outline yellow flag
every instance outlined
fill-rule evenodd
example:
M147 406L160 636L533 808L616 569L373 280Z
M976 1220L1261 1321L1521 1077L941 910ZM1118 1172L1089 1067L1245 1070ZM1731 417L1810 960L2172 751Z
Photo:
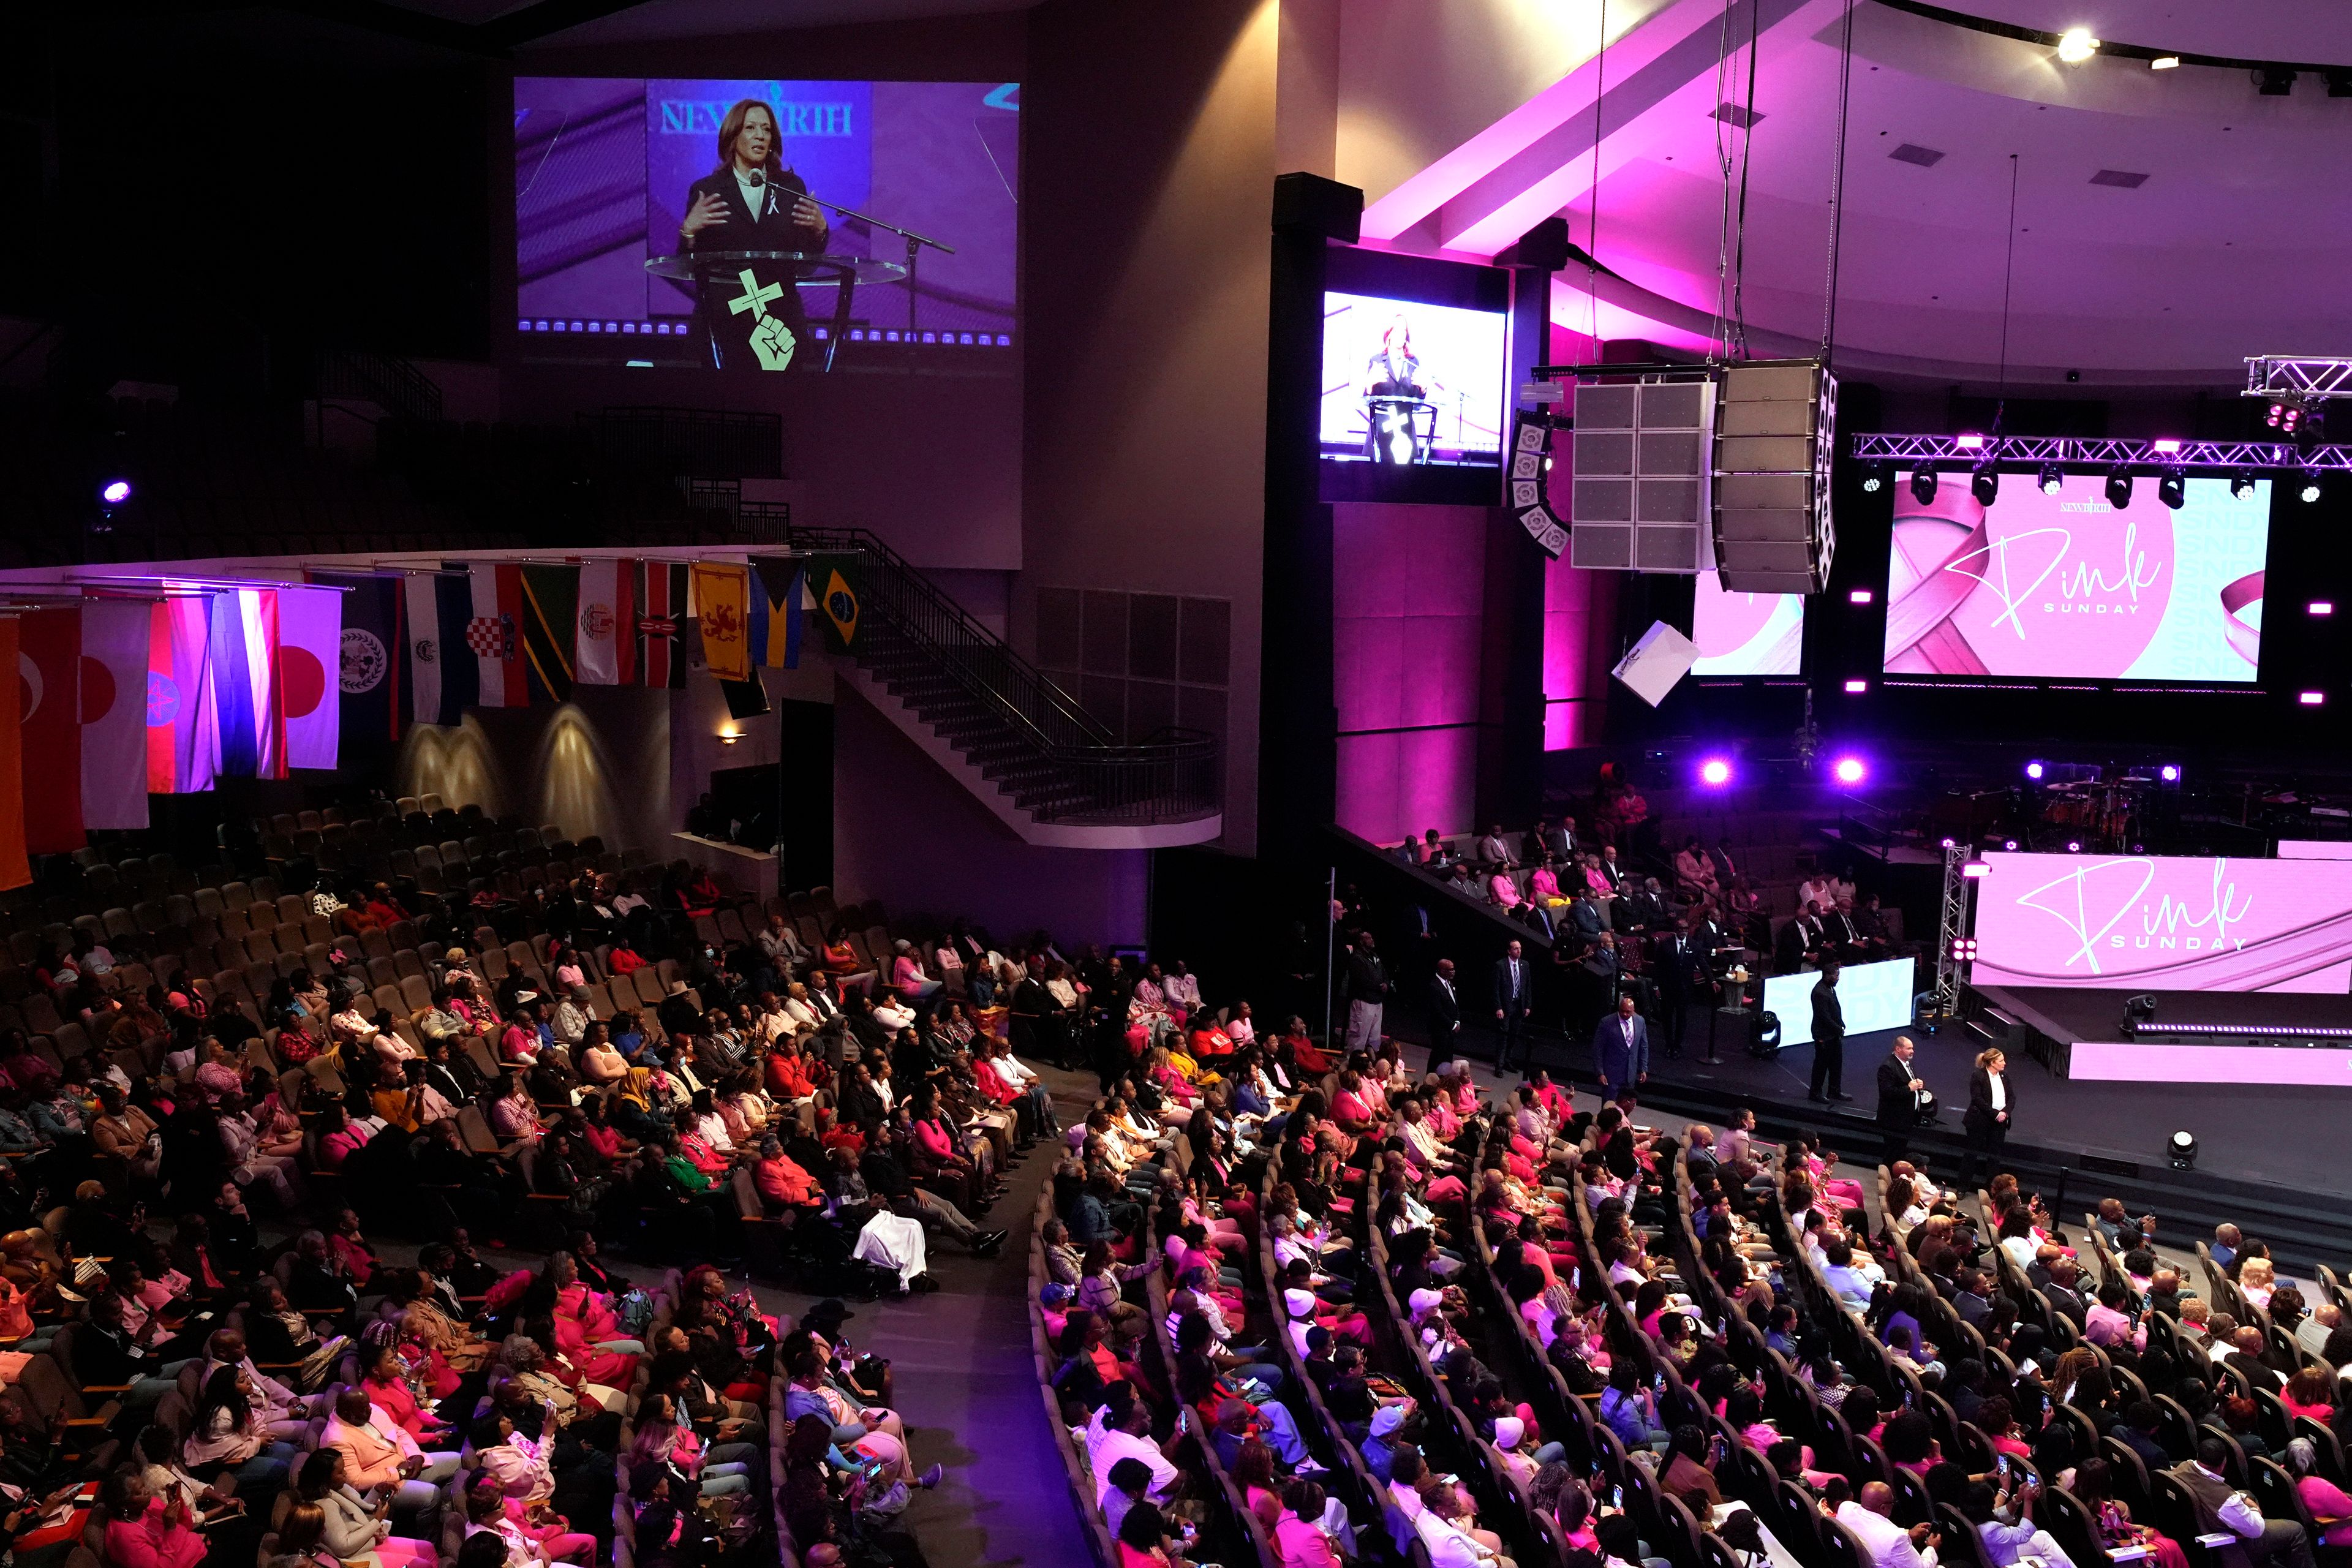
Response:
M695 600L707 668L718 679L740 681L751 679L748 637L748 568L741 564L697 563L693 569Z

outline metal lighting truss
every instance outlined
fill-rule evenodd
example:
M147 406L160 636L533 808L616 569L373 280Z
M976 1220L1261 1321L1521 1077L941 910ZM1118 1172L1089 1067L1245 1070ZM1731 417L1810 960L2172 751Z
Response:
M2310 403L2342 395L2352 395L2352 358L2267 355L2246 357L2247 384L2242 395Z
M2263 468L2352 471L2352 446L2317 445L2305 450L2292 444L2252 442L2164 441L2037 437L1959 437L1949 435L1859 433L1851 437L1851 453L1857 459L1972 467L1987 462L2021 467L2051 463L2066 466L2228 470Z
M1967 913L1971 882L1964 872L1972 850L1967 845L1948 844L1944 847L1944 874L1933 997L1936 1015L1947 1017L1958 1016L1964 962L1958 956L1959 942L1969 936Z

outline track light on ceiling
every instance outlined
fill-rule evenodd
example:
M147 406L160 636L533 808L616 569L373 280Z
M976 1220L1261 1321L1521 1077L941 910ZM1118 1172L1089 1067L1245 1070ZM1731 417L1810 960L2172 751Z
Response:
M2181 470L2174 468L2166 470L2159 476L2157 491L2159 502L2168 510L2179 510L2185 503L2185 476Z
M2254 68L2252 76L2261 96L2288 96L2292 93L2298 73L2292 68L2275 65L2265 65Z
M1876 494L1884 489L1888 476L1886 466L1881 462L1865 465L1863 470L1860 483L1862 491L1866 494Z
M2298 500L2306 504L2313 504L2319 500L2321 494L2320 475L2315 470L2306 468L2302 471L2298 491Z
M2038 472L2036 482L2041 491L2047 495L2055 495L2063 489L2063 476L2059 465L2053 462L2042 465Z
M2232 474L2229 482L2231 494L2233 500L2243 500L2253 493L2257 482L2252 471L2242 469Z
M1990 507L1994 504L1998 493L1999 482L1998 468L1989 460L1979 465L1972 470L1970 481L1970 493L1979 505Z
M1937 490L1938 478L1934 468L1922 468L1914 470L1910 477L1909 487L1917 504L1924 506L1932 504Z
M2058 59L2071 65L2078 65L2091 59L2098 51L2102 42L2087 27L2079 26L2068 29L2061 35L2057 47Z
M2182 63L2180 56L2176 55L2165 55L2153 58L2149 63L2151 70L2167 70L2178 68Z
M2105 494L2111 507L2117 510L2125 510L2130 504L2133 488L2133 479L2128 467L2117 464L2107 475L2105 484Z

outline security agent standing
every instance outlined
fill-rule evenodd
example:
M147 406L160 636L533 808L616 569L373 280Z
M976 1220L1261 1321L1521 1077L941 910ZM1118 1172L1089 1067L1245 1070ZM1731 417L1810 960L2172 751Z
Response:
M1887 1158L1890 1163L1906 1157L1911 1130L1917 1124L1926 1087L1912 1068L1915 1043L1907 1037L1896 1037L1890 1056L1879 1065L1876 1074L1877 1105L1876 1118L1887 1145Z
M1461 1003L1455 983L1455 966L1451 959L1439 959L1428 986L1427 1009L1430 1047L1429 1069L1433 1071L1440 1065L1452 1058L1459 1043L1462 1029Z
M1496 962L1493 979L1496 1028L1498 1037L1496 1070L1507 1071L1511 1068L1515 1046L1524 1041L1526 1023L1532 1001L1532 971L1524 959L1522 942L1514 939L1507 945L1505 956Z
M1815 1102L1849 1101L1853 1098L1842 1090L1843 1046L1845 1031L1841 1002L1835 991L1841 967L1834 961L1824 964L1811 994L1812 1012L1813 1062L1808 1098Z

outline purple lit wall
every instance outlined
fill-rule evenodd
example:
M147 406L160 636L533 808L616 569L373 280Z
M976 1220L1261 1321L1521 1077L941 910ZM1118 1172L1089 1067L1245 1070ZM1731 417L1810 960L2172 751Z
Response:
M1374 842L1392 842L1431 827L1453 834L1474 826L1486 508L1342 502L1333 508L1334 698L1338 712L1337 822Z

